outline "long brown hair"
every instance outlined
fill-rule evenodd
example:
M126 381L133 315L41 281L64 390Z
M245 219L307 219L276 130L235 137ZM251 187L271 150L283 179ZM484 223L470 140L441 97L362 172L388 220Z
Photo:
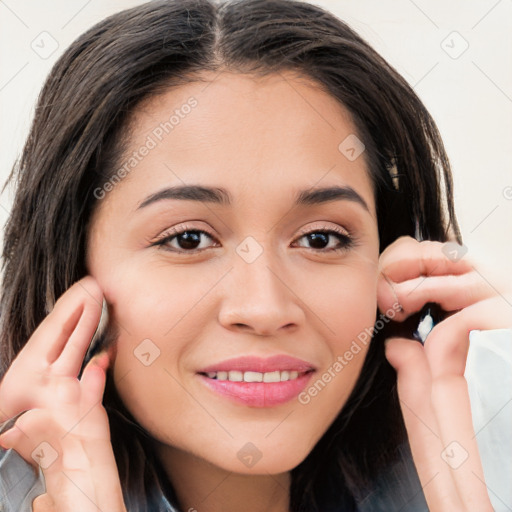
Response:
M366 149L369 171L374 186L381 251L402 234L440 241L461 239L454 212L450 166L436 125L408 83L344 22L319 7L294 0L237 0L218 3L213 0L159 0L117 13L92 27L71 45L53 67L42 90L26 145L8 180L17 187L13 205L5 230L0 320L1 352L0 378L57 299L73 283L86 274L85 259L87 228L97 201L93 191L104 184L118 168L127 136L127 123L140 102L160 92L197 79L198 72L228 70L262 75L290 69L313 79L350 111ZM378 472L397 457L397 447L407 439L397 398L395 373L385 360L381 332L373 337L360 377L344 409L306 459L292 471L291 502L292 511L322 511L333 488L339 505L350 511L370 487ZM165 484L171 501L176 500L170 484L163 483L148 435L125 410L109 374L104 401L111 422L112 442L129 511L159 510L158 493Z

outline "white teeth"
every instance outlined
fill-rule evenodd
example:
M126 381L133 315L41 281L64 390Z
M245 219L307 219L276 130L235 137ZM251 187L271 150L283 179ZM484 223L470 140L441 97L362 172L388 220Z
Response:
M214 372L207 372L207 376L212 379L237 382L262 382L271 383L280 382L297 379L299 375L299 371L277 371L261 373L261 372L248 371L244 372L232 370L228 372L224 371Z
M263 380L263 374L259 372L247 371L245 372L244 373L244 382L262 382Z
M281 380L280 373L279 371L276 371L272 372L267 372L263 374L263 382L278 382Z

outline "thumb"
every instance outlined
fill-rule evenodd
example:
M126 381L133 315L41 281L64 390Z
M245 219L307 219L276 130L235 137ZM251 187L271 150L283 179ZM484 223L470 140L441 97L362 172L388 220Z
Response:
M424 347L418 341L402 337L393 337L385 340L385 356L388 361L398 373L408 373L409 368L414 370L416 365L420 364L422 368L424 367L428 367L424 351Z
M431 388L432 382L430 368L425 353L424 347L417 341L406 338L389 338L385 343L385 355L390 364L397 372L397 384L399 397L402 405L402 410L404 407L417 411L425 409L426 405L430 403ZM407 416L408 412L404 411L404 416Z

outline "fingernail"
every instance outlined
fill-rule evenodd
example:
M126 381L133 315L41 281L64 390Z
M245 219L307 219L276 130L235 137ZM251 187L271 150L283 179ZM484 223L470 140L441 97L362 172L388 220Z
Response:
M105 351L103 351L98 354L94 356L92 360L92 364L93 364L100 367L105 370L109 367L110 361L109 354Z

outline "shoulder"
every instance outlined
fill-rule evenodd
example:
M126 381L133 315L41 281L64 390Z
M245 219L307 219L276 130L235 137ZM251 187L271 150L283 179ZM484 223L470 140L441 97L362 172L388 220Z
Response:
M44 493L45 489L42 473L37 474L33 467L20 457L16 451L12 450L4 450L0 449L0 512L32 512L32 501L39 495Z

